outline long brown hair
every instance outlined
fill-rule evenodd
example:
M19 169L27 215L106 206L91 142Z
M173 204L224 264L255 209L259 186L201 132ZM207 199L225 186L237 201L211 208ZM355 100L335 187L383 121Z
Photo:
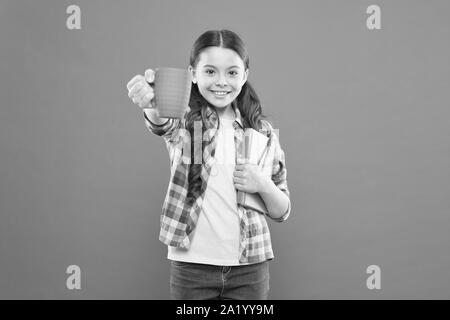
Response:
M199 60L200 53L206 48L212 46L230 49L234 50L241 58L244 63L245 69L249 68L249 57L244 44L240 37L234 32L227 30L211 30L202 34L195 42L192 48L190 58L190 65L195 69ZM240 111L244 128L252 128L258 131L262 128L261 120L267 118L263 114L259 98L254 90L247 80L242 88L240 93L236 99L232 102ZM192 83L191 92L189 105L191 110L186 116L186 130L190 133L190 137L194 137L194 121L202 121L202 138L206 127L205 122L206 116L205 111L208 104L215 110L215 109L200 93L197 84ZM200 164L194 163L194 151L191 154L191 163L188 176L189 188L187 197L188 201L195 201L195 196L198 196L202 184L201 175L201 169L204 163ZM194 150L194 139L191 139L191 150ZM202 140L202 156L205 146Z

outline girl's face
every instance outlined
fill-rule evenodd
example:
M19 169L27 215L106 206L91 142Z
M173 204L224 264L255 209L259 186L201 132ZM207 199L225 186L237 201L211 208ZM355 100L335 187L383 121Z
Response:
M246 71L244 63L240 57L234 50L218 47L209 47L201 52L199 60L195 69L190 66L189 69L192 74L192 81L197 84L200 94L210 103L217 108L225 108L230 105L233 100L237 98L248 77L248 68Z

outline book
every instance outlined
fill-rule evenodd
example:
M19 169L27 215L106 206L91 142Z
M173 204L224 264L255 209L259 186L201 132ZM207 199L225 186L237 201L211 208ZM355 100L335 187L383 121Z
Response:
M244 135L244 142L242 145L241 153L245 159L249 160L250 163L257 164L263 172L265 174L270 177L273 168L264 165L268 156L268 142L269 138L265 135L251 128L246 128ZM268 214L268 211L262 198L258 193L249 193L238 190L237 195L237 203L247 208L259 211L264 214Z

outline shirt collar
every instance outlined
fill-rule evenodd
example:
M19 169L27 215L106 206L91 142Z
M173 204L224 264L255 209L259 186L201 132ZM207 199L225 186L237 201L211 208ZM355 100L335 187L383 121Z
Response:
M210 126L217 128L217 123L218 117L217 113L214 109L214 108L207 104L206 109L206 117L212 122ZM235 118L235 124L236 122L241 126L239 127L243 128L243 125L242 116L236 103L232 101L232 107L235 112L236 117Z

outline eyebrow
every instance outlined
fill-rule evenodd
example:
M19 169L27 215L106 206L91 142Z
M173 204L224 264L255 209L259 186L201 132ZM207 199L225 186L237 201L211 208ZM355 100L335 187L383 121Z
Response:
M205 65L204 68L206 67L210 67L218 69L214 66L212 65ZM235 68L239 68L239 66L235 65L232 66L227 69Z

